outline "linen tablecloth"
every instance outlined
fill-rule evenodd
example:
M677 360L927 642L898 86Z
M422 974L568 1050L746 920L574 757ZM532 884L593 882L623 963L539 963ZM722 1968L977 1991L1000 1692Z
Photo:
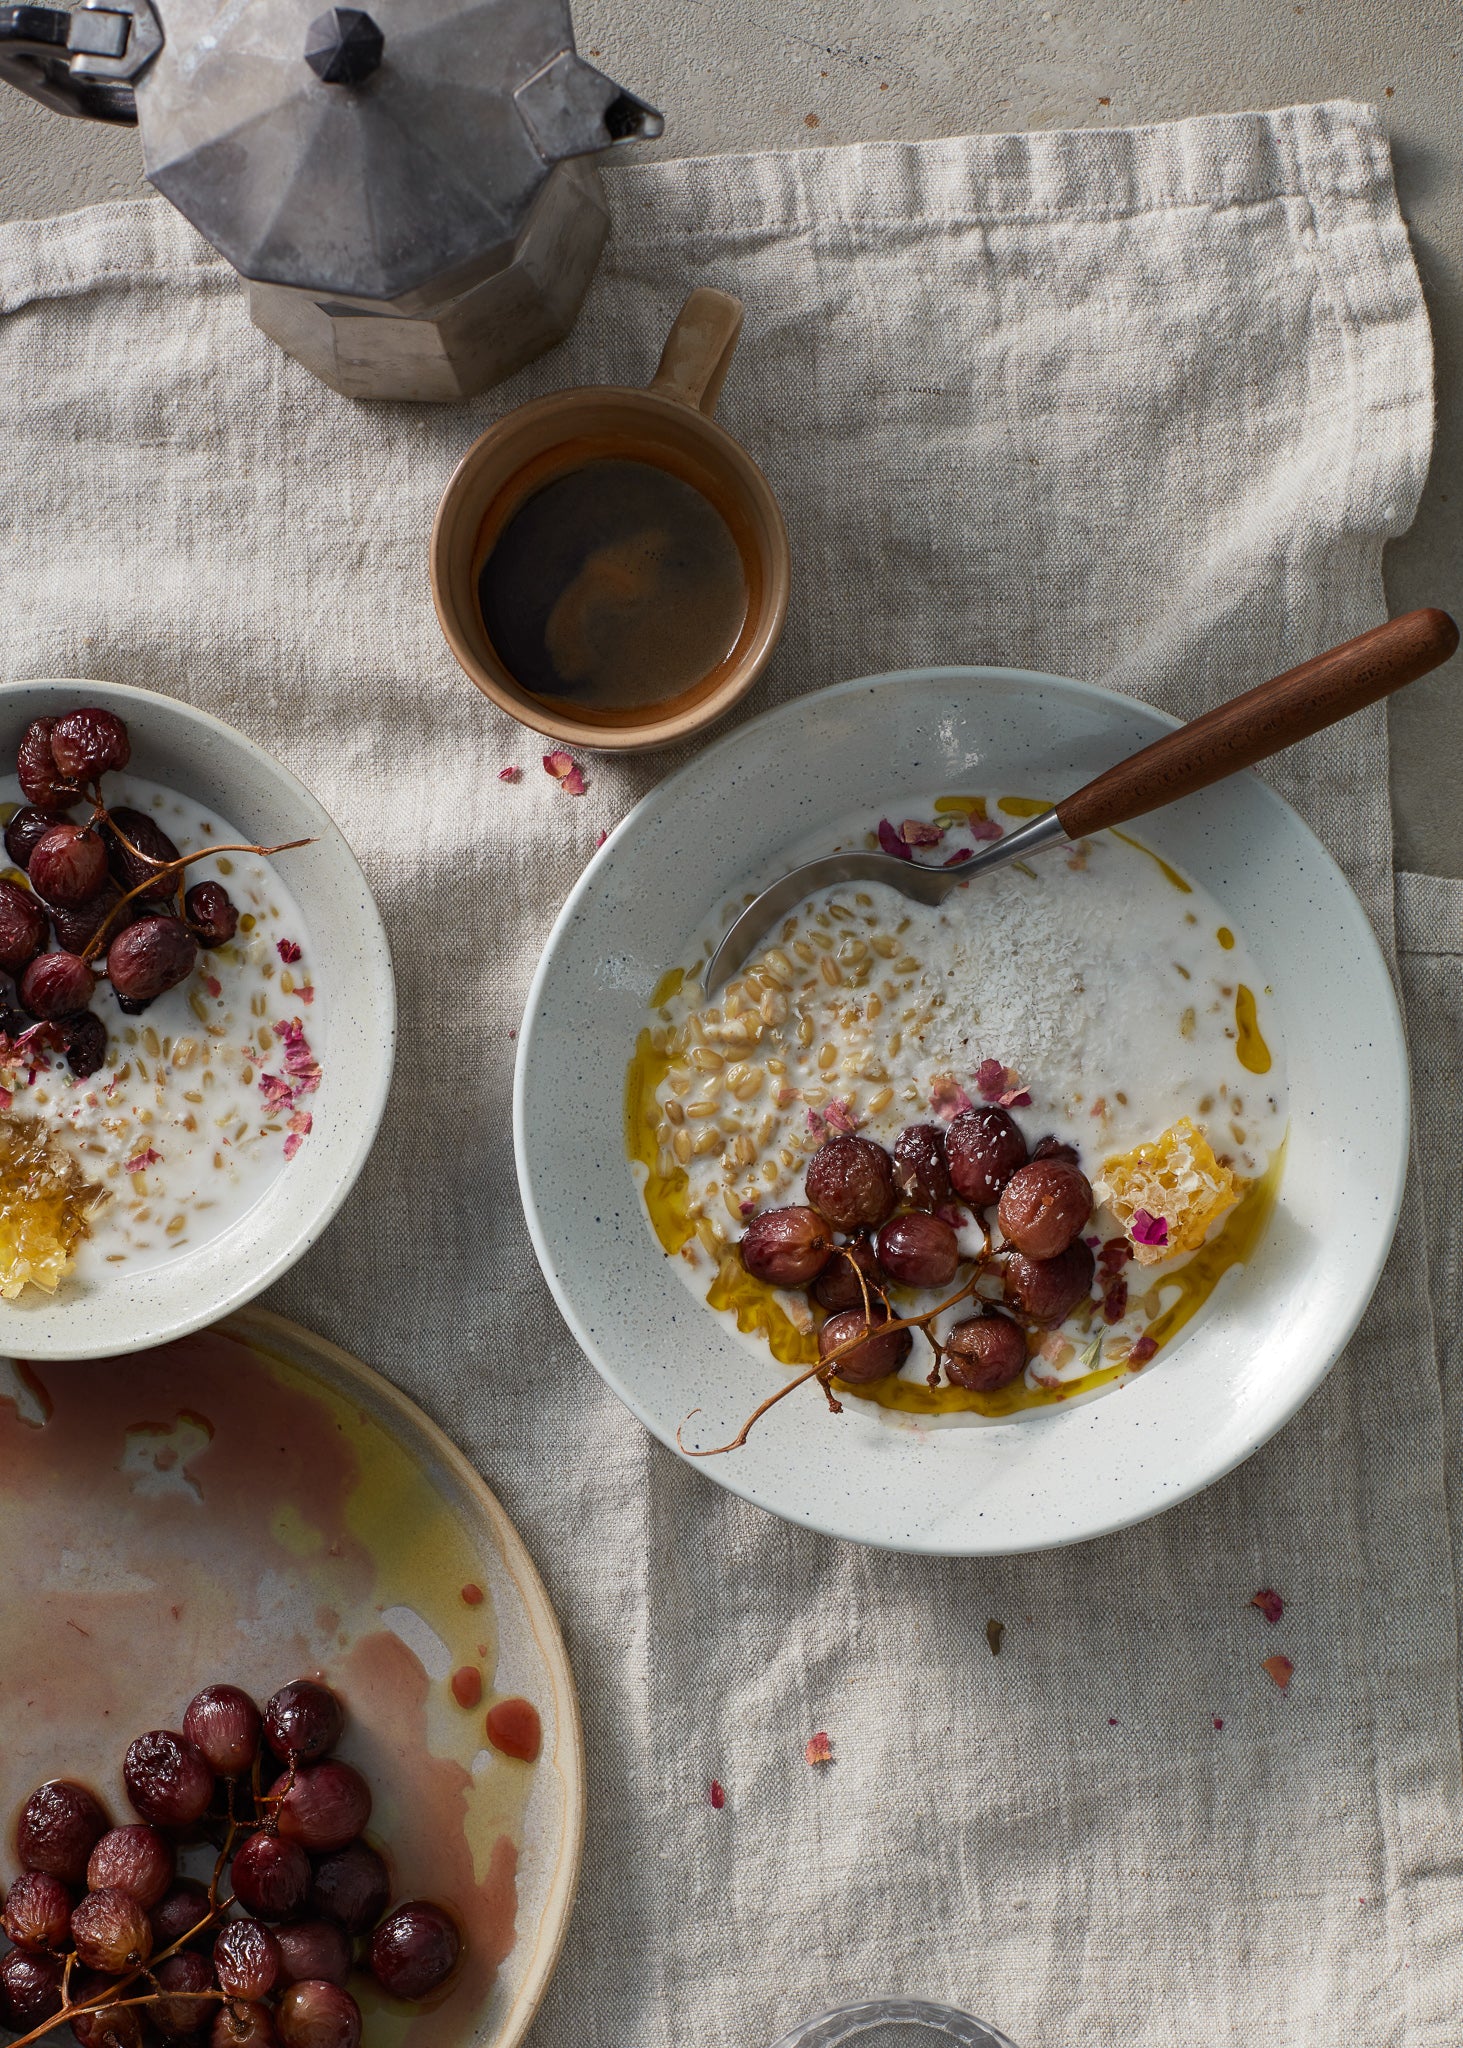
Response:
M392 934L404 1024L399 1072L377 1151L340 1220L270 1301L376 1364L420 1400L470 1453L524 1530L564 1621L586 1715L591 1808L583 1887L560 1970L532 2033L536 2048L754 2048L829 2003L891 1991L948 1999L988 2016L1026 2047L1288 2043L1455 2048L1463 1911L1456 1601L1458 1396L1460 893L1417 877L1405 883L1402 969L1415 1012L1421 1154L1393 1259L1355 1344L1295 1422L1222 1485L1141 1528L1068 1552L1003 1562L909 1561L802 1533L734 1500L650 1440L576 1352L542 1287L519 1214L508 1125L514 1025L552 914L606 827L678 757L588 763L589 795L570 800L537 767L541 750L458 675L435 627L424 576L430 515L457 454L500 411L565 383L646 380L680 298L702 282L740 293L748 320L720 413L764 465L787 511L796 575L788 634L747 710L848 675L922 662L995 661L1100 680L1191 712L1383 617L1382 544L1411 520L1430 453L1428 325L1376 116L1339 103L1136 130L869 146L616 169L611 245L574 336L508 385L451 410L351 404L319 386L250 327L235 278L160 200L0 228L0 673L116 677L207 705L287 760L325 800L363 860ZM1385 717L1378 708L1267 769L1339 857L1395 959ZM1296 1666L1283 1696L1260 1666L1277 1649ZM1287 1600L1273 1628L1248 1601L1271 1585ZM802 1751L824 1729L837 1760L815 1772Z

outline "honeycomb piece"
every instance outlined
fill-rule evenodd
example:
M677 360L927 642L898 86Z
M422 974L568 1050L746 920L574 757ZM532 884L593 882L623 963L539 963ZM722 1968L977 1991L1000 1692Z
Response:
M0 1298L15 1300L28 1282L52 1293L73 1263L76 1247L87 1232L89 1215L101 1192L38 1119L0 1116Z
M1105 1161L1094 1192L1113 1211L1132 1242L1135 1261L1146 1266L1201 1245L1214 1221L1238 1201L1241 1188L1232 1172L1218 1161L1205 1137L1188 1118L1181 1119L1153 1141ZM1164 1243L1144 1242L1134 1232L1139 1211L1168 1225Z

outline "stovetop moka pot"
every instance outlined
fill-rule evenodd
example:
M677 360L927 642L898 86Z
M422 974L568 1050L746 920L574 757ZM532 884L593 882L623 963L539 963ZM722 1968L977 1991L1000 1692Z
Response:
M147 176L246 279L253 322L334 389L354 397L453 401L493 384L562 338L574 322L609 227L593 159L613 145L662 133L662 115L576 55L567 0L372 0L371 8L320 8L319 0L89 0L82 8L0 5L0 78L61 114L139 125Z

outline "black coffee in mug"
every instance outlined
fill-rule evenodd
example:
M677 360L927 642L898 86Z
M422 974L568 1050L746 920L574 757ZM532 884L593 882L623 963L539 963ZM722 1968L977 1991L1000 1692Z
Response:
M674 697L708 677L732 653L746 621L750 594L740 551L727 523L706 495L670 470L643 460L607 457L587 460L535 489L507 520L480 568L477 589L483 622L499 658L526 690L561 703L604 710L641 706Z

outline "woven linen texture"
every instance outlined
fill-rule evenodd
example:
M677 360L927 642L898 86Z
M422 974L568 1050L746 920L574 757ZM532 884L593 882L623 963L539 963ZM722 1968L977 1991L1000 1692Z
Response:
M679 757L589 762L590 794L570 800L538 768L542 746L493 710L457 672L437 631L425 583L431 513L457 455L502 410L567 383L646 381L678 303L698 283L740 293L748 318L719 414L763 464L788 514L796 581L785 642L746 712L842 677L920 662L992 661L1098 680L1189 714L1381 619L1383 542L1411 521L1430 451L1429 331L1376 116L1340 103L1132 130L870 146L615 169L612 243L572 338L510 383L455 409L353 404L328 392L251 328L235 278L161 200L0 227L2 673L110 676L204 704L281 756L318 792L361 857L390 929L404 1023L398 1075L379 1145L344 1214L270 1300L406 1387L464 1445L522 1527L564 1620L586 1716L591 1809L582 1894L534 2048L754 2048L830 2003L895 1991L962 2003L1031 2048L1294 2044L1455 2048L1462 1908L1455 1584L1434 1312L1448 1319L1456 1442L1457 1108L1441 1114L1462 1023L1455 902L1408 901L1418 1027L1427 1150L1383 1284L1350 1352L1290 1427L1226 1482L1142 1528L1067 1552L996 1563L907 1560L817 1538L743 1506L653 1443L579 1356L541 1284L518 1209L508 1122L514 1027L553 913L607 827ZM1339 858L1394 956L1386 724L1378 708L1267 770ZM802 1746L816 1728L832 1734L836 1763L811 1771ZM1277 1629L1246 1604L1266 1584L1288 1599ZM1285 1697L1258 1667L1277 1648L1297 1667Z

